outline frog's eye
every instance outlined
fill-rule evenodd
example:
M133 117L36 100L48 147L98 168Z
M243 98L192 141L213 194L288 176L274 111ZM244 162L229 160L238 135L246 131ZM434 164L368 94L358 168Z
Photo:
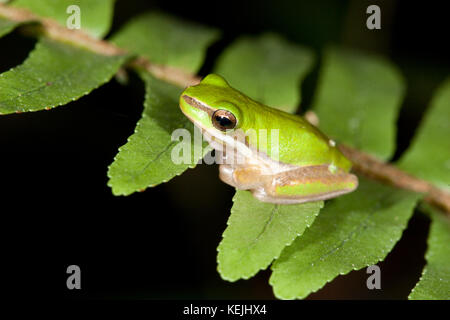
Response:
M236 117L230 112L226 110L219 109L214 112L212 116L212 122L215 128L220 129L218 130L224 131L229 130L235 128L235 127L237 123Z

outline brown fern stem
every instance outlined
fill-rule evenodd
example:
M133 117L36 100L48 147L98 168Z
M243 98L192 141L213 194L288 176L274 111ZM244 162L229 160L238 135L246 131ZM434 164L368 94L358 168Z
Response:
M39 22L41 26L34 26L33 30L50 38L60 41L73 43L79 46L85 47L92 51L96 52L103 55L122 55L128 52L120 48L111 43L104 40L95 38L81 30L71 30L61 25L52 19L40 17L25 9L17 8L2 4L0 4L0 16L12 21L23 23L32 22ZM199 82L200 78L182 70L166 66L153 63L144 57L137 57L129 63L135 67L143 68L156 77L182 87L193 85Z
M353 170L358 173L374 180L380 181L399 188L426 194L424 200L433 205L441 209L449 215L450 213L450 193L447 192L436 187L427 181L419 179L403 171L391 164L383 162L370 155L345 145L340 145L339 148L353 163Z
M392 165L381 161L365 153L347 146L341 144L340 149L354 164L354 170L358 173L375 180L383 182L394 186L400 188L426 194L424 200L442 210L450 217L450 194L447 192L438 188L426 181L414 177L404 172ZM107 55L122 55L128 52L104 40L95 38L86 33L81 30L70 30L51 19L39 17L27 10L0 4L0 16L12 21L21 22L40 22L40 27L34 29L39 33L56 40L73 43L77 45L85 47L100 54ZM185 71L167 66L155 64L144 57L136 57L128 64L132 67L144 69L156 77L177 85L181 87L185 87L196 84L200 81L200 78Z

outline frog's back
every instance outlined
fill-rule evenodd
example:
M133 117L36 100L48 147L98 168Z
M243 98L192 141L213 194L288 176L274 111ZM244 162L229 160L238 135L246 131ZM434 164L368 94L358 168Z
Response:
M267 152L272 158L272 134L276 138L276 129L278 132L278 158L281 162L298 166L319 165L335 165L347 171L351 168L351 164L347 158L337 149L334 141L330 139L317 128L300 116L291 114L257 103L255 112L258 116L254 119L255 130L262 129L270 129L267 134L268 146Z

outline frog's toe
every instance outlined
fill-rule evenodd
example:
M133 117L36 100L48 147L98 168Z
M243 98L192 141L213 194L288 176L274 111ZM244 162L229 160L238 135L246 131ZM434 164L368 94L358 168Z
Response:
M230 185L234 187L236 187L236 183L235 185L233 174L234 170L231 166L222 164L222 165L219 166L219 178L225 183Z
M258 188L251 190L251 191L254 197L260 201L269 203L278 204L296 204L305 202L309 201L306 199L292 198L288 198L276 197L272 195L268 194L264 188Z
M261 188L256 188L252 190L251 191L253 196L257 199L264 202L272 202L268 199L270 198L264 188L260 187Z

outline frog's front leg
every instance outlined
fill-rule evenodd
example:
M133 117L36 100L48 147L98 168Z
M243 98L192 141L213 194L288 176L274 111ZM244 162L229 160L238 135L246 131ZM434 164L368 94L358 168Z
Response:
M261 201L282 204L289 204L330 199L352 191L356 189L358 185L358 180L356 176L342 170L332 173L326 165L319 165L300 168L293 170L287 171L273 175L271 181L261 186L251 190L254 196Z
M265 173L258 165L235 166L223 164L219 168L219 176L222 181L238 189L245 190L254 189L263 187L272 181L272 175L263 174Z

